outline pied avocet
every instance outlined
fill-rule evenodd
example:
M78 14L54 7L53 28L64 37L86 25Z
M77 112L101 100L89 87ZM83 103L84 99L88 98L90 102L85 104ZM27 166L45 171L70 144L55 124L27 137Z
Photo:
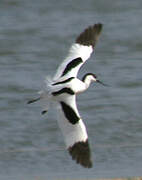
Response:
M83 166L88 168L92 167L92 163L91 156L86 128L78 111L76 103L76 95L86 90L89 86L92 81L97 82L103 84L102 82L98 80L96 75L92 73L88 73L83 76L82 80L78 79L77 75L80 68L90 56L93 51L102 29L102 24L98 23L88 27L77 37L75 43L71 47L68 55L58 68L55 76L51 79L46 81L46 90L42 92L39 98L32 100L28 102L29 104L42 99L48 99L48 101L54 101L56 105L58 113L59 113L58 122L63 134L67 148L70 154L75 161ZM43 114L47 112L47 108L41 113Z

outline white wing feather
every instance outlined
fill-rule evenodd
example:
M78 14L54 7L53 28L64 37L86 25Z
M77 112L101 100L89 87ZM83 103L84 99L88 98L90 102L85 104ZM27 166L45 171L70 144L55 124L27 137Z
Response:
M56 80L60 78L64 70L69 63L73 60L80 57L81 58L83 62L74 68L69 72L67 73L65 77L68 78L74 76L72 77L76 77L78 72L80 68L84 63L90 56L93 51L93 49L91 45L90 46L86 46L79 44L76 43L72 45L69 51L69 53L67 57L65 59L61 64L57 70L57 71L53 79L53 80L57 81Z
M87 133L86 128L81 118L78 123L74 124L71 124L67 118L65 116L63 111L62 110L61 106L59 104L56 106L58 113L58 118L57 118L60 129L61 127L62 134L63 134L66 146L68 148L75 144L77 142L84 142L86 141L88 137ZM69 97L65 99L65 102L70 105L71 109L72 107L73 109L78 116L80 117L79 113L77 109L76 102L76 96L74 95L72 96L67 96Z

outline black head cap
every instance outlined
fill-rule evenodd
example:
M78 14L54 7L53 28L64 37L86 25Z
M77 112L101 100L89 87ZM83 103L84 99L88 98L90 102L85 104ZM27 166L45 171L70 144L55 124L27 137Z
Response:
M96 74L90 73L88 73L84 75L82 79L83 83L84 82L86 77L89 76L93 76L96 80L97 78Z

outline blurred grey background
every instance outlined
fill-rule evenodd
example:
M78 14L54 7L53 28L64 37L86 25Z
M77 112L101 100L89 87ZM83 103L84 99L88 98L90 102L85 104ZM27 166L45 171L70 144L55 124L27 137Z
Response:
M74 178L115 177L137 175L142 175L141 169L142 165L142 121L141 117L142 97L142 11L142 0L121 0L117 1L111 0L102 0L98 1L90 0L86 1L76 0L59 1L55 0L1 0L0 5L0 179L22 179L26 180L38 177L42 179L54 179L58 178L62 179L67 177ZM38 103L30 106L26 104L27 100L37 96L37 92L42 89L46 75L54 75L58 66L67 54L70 46L74 41L77 35L88 26L100 22L104 24L102 34L96 47L95 52L79 73L80 79L86 72L91 72L96 73L101 80L111 86L109 87L104 87L100 85L93 85L84 93L78 96L78 108L87 127L92 151L94 166L92 169L85 169L76 164L66 152L64 142L60 130L56 121L56 114L52 108L47 115L41 117L41 105Z

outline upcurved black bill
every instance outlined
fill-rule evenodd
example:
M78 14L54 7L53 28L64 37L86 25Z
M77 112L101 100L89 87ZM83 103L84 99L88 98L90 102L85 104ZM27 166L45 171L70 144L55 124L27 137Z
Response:
M95 81L103 85L104 86L108 86L108 85L99 80L97 80Z

